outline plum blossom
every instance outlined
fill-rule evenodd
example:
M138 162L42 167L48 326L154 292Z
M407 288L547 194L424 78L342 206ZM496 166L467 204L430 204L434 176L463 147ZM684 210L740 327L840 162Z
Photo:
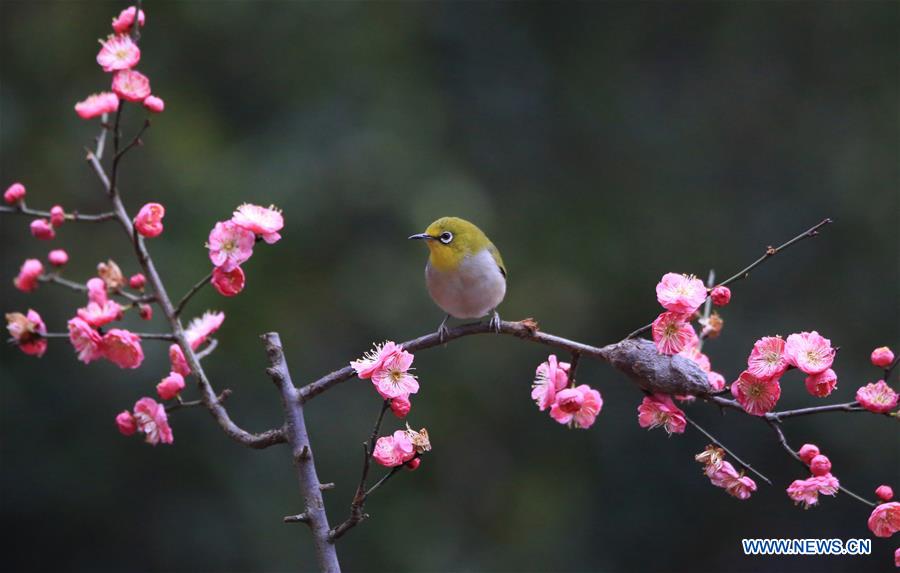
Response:
M19 348L24 354L40 357L47 351L47 341L42 335L46 334L46 327L39 313L29 308L26 315L17 312L5 314L8 332Z
M185 387L185 382L183 376L176 372L170 372L170 374L166 377L156 386L157 392L161 399L165 400L169 400L177 396Z
M832 464L826 456L820 454L815 456L810 460L809 464L811 472L814 476L820 477L831 473Z
M83 119L90 119L117 111L119 106L119 98L114 92L103 92L90 95L86 99L76 103L74 107L77 114Z
M705 339L714 339L718 337L723 329L724 325L724 321L717 312L713 311L708 317L704 316L699 319L698 322L702 327L700 336Z
M402 419L406 417L411 409L411 403L409 399L409 395L403 395L392 398L390 401L390 408L395 417Z
M669 311L678 314L692 314L704 303L707 296L707 290L702 281L696 277L671 272L665 274L656 287L657 298L660 304Z
M363 358L355 360L350 362L350 366L354 369L360 379L370 379L375 372L383 367L384 362L388 357L403 349L391 341L386 341L385 343L374 345L374 349L364 354Z
M219 267L226 272L231 271L247 260L252 256L255 239L254 233L230 221L216 223L209 236L207 245L210 259L214 266Z
M416 454L414 446L407 432L402 430L397 430L390 436L380 437L376 442L373 452L373 459L382 466L389 467L394 467L399 466L412 459Z
M652 324L652 330L653 340L659 352L665 355L672 355L677 354L686 348L697 344L698 340L697 334L687 319L687 315L671 312L664 312L657 317Z
M840 485L838 480L830 474L822 476L814 476L804 480L794 480L788 487L786 491L789 497L797 504L802 504L805 510L819 502L819 495L836 495Z
M870 357L872 364L877 367L886 368L890 366L894 360L894 354L889 347L883 346L873 350Z
M212 275L211 283L217 292L224 296L229 297L237 295L244 289L245 283L245 274L239 265L230 271L225 271L220 267L214 267Z
M77 309L77 316L85 321L93 327L97 328L114 321L121 320L123 315L123 309L116 301L108 300L103 305L93 302L89 302L86 307Z
M96 58L97 62L105 72L112 72L130 69L137 65L140 60L141 53L138 46L129 35L119 34L117 35L110 35L105 41L101 41L101 48Z
M731 392L747 413L757 416L762 416L773 409L780 397L781 388L778 380L766 380L755 377L745 370L731 386Z
M707 373L708 382L713 392L720 392L724 389L726 384L725 379L723 375L715 371L711 371Z
M755 481L751 478L736 470L730 462L724 460L725 451L710 444L704 451L694 456L696 460L704 464L704 472L714 486L723 488L729 494L741 500L747 500L757 488Z
M132 414L128 410L124 410L117 415L115 419L117 427L120 433L125 436L132 436L137 430L137 422Z
M154 95L150 95L143 100L143 106L149 111L153 113L160 113L164 111L165 107L165 103L163 99Z
M889 502L878 505L872 512L867 523L870 530L875 536L885 538L890 537L895 533L900 531L900 502Z
M729 288L725 286L716 286L710 291L710 296L714 305L721 307L726 306L730 302L731 296L731 292Z
M118 265L111 258L107 261L98 263L97 267L98 275L104 282L108 291L116 291L124 286L126 282L124 275Z
M811 460L820 454L820 450L816 445L812 444L804 444L798 452L798 454L801 460L808 465L811 463Z
M190 369L185 358L183 351L177 343L173 343L169 348L169 355L171 370L180 374L187 377L190 373Z
M146 277L141 273L137 273L128 278L128 283L131 288L137 290L143 290L146 284Z
M160 203L151 202L142 206L134 220L134 226L136 231L143 236L149 238L153 238L159 236L163 231L163 225L162 220L165 214L165 209Z
M410 471L415 471L420 466L421 462L421 458L416 457L410 460L404 464L405 468Z
M786 339L784 350L785 358L789 364L798 368L807 374L817 374L831 367L834 359L835 352L831 346L830 340L819 335L816 331L792 334Z
M38 286L39 278L43 272L43 266L39 259L27 259L21 267L19 273L13 282L16 288L26 293L34 291Z
M811 375L806 377L805 384L808 393L817 397L828 397L836 387L837 383L837 374L830 368L820 373Z
M192 349L195 350L201 346L208 338L220 328L224 321L225 317L224 312L219 312L207 311L202 316L193 319L185 330L185 336Z
M136 402L134 408L134 417L139 431L144 434L146 443L156 446L159 443L169 444L173 443L173 434L168 422L167 415L164 406L151 398L145 397Z
M640 427L651 429L662 426L669 435L676 433L684 433L686 426L686 421L683 411L675 405L671 397L663 394L654 394L649 396L645 396L638 408L638 419Z
M573 388L568 388L558 392L550 411L550 416L561 424L565 424L582 429L586 429L592 426L603 405L603 401L599 392L584 384Z
M889 501L894 497L893 489L889 486L885 484L881 484L875 491L876 496L883 501Z
M132 369L139 367L144 358L140 337L129 331L122 329L111 329L103 336L102 343L104 351L104 357L120 367Z
M570 364L565 362L558 362L556 355L550 355L547 361L542 363L537 367L531 395L542 412L553 404L557 392L568 386L568 373L570 368Z
M246 203L239 206L233 214L231 221L237 225L260 236L266 243L273 244L281 238L279 231L284 227L284 221L280 210L273 205L266 207Z
M876 383L871 383L861 387L857 390L856 399L865 409L875 413L887 413L897 406L898 402L898 394L891 387L886 384L884 380L880 380Z
M112 91L119 97L127 101L134 102L142 102L147 96L151 95L151 91L149 79L143 74L133 69L126 69L115 72L112 82Z
M50 211L50 224L54 227L58 227L62 225L65 221L65 213L63 209L60 205L54 205Z
M151 305L143 303L140 303L138 306L139 317L143 320L151 320L153 315L153 310Z
M108 300L108 296L106 283L100 277L93 277L87 281L86 285L88 298L89 301L103 306Z
M725 489L727 493L741 500L745 500L749 498L753 492L757 490L757 486L754 480L748 476L744 475L740 475L740 476L727 482L725 486Z
M58 267L64 266L69 261L69 257L66 251L62 249L53 249L48 254L48 260L51 265Z
M407 422L406 427L406 433L414 447L415 451L420 454L431 451L432 447L431 447L429 435L425 427L418 431L412 430Z
M137 10L135 6L131 6L121 11L119 15L112 20L112 29L118 34L123 34L129 32L134 24L135 18L135 14ZM139 27L143 27L145 24L145 14L143 10L140 10L137 18Z
M24 185L18 182L15 182L6 189L4 193L4 201L10 205L14 205L23 201L26 195L26 189Z
M787 369L789 365L784 354L785 341L779 336L767 336L756 341L747 361L747 371L752 375L760 379L767 380L778 379Z
M69 337L70 341L78 354L78 359L86 364L104 357L104 347L102 337L91 325L81 318L77 317L68 321Z
M417 393L419 389L419 384L415 376L409 373L414 357L411 353L404 351L398 345L393 352L385 358L380 368L372 373L371 379L378 393L385 399Z
M56 235L53 227L47 219L36 219L31 222L30 227L31 234L36 238L40 240L52 240Z

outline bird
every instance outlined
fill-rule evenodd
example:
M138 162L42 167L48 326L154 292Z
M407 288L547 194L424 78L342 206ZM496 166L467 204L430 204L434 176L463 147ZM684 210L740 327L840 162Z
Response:
M490 325L496 332L500 332L500 316L496 309L504 299L507 283L507 271L499 251L482 230L469 221L456 217L442 217L431 223L423 233L411 235L408 240L424 240L430 251L425 270L425 277L427 288L432 299L446 314L437 331L440 341L444 340L449 331L446 325L450 317L462 319L476 319L491 314Z

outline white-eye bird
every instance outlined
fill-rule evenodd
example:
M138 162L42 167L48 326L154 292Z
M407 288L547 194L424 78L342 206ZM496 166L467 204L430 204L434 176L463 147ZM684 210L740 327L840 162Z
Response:
M426 284L431 298L447 314L437 331L442 341L448 331L446 323L450 316L462 319L480 318L492 312L491 326L499 332L501 319L495 308L502 302L506 291L507 273L499 251L479 228L471 222L455 217L443 217L433 222L423 233L412 235L409 239L424 240L431 252L425 269Z

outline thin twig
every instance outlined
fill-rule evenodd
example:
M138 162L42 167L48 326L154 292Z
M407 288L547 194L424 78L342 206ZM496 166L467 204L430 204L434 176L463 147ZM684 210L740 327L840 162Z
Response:
M380 487L403 468L406 465L404 464L397 466L393 467L390 471L381 478L370 488L365 492L365 497L368 498Z
M133 334L145 340L156 340L173 341L176 339L174 335L170 333L142 333L134 332ZM35 336L47 339L68 339L71 335L68 333L63 333L50 332L41 334L36 333Z
M102 222L115 219L115 214L111 212L95 214L81 214L77 212L65 213L65 221L86 222ZM38 218L51 218L51 212L33 209L21 204L15 207L7 206L0 206L0 213L15 214Z
M131 141L114 156L114 161L118 161L129 151L136 146L143 145L141 138L145 131L150 127L151 123L149 119L146 118L141 128Z
M197 359L202 360L211 354L215 350L218 345L217 339L209 339L207 346L202 350L196 352Z
M203 400L183 401L179 395L175 403L167 404L165 408L168 413L177 410L198 407L205 407ZM224 402L233 392L227 388L221 392L217 398L218 402Z
M38 277L39 282L56 284L79 292L87 292L87 285L66 279L56 274L43 274ZM110 294L122 296L133 303L148 303L156 301L156 297L152 295L145 295L141 296L133 294L123 290L116 290Z
M207 284L212 280L212 272L210 272L194 285L191 288L182 298L176 306L175 311L176 316L180 316L186 305L194 295L198 292Z
M708 295L704 304L704 308L700 322L702 325L706 325L711 315L712 309L712 297ZM708 289L714 288L715 280L715 269L710 269L706 285ZM702 348L705 341L705 336L700 336L699 338L697 347L698 351L702 351Z
M732 451L727 448L721 441L705 430L685 414L683 414L686 421L700 432L706 437L726 452L739 464L757 476L771 486L772 482L764 475L749 464L745 462Z

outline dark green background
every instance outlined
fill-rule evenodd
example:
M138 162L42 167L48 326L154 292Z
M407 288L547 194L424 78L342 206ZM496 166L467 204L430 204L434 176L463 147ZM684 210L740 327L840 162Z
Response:
M166 205L165 233L148 244L175 297L208 271L206 233L243 201L281 206L288 222L280 243L255 249L244 294L228 300L207 289L190 307L189 316L211 307L227 312L218 350L205 364L216 386L235 391L227 406L240 424L255 431L279 424L280 409L257 334L281 331L297 383L312 380L361 354L374 340L403 340L435 329L441 317L423 287L424 249L404 239L440 215L461 215L478 223L499 246L511 273L504 317L536 317L547 331L597 344L615 341L659 312L653 288L664 271L732 273L764 250L830 215L836 222L820 236L777 258L735 288L724 336L707 347L715 368L733 380L758 336L816 329L840 346L838 391L827 401L845 401L879 374L867 361L872 347L898 343L898 4L891 2L505 4L470 3L165 2L149 0L141 66L167 104L140 149L126 160L120 185L130 210L152 199ZM421 385L409 420L430 429L435 449L417 473L398 476L366 507L374 517L341 541L338 552L347 571L889 571L896 540L875 540L872 557L743 557L741 537L868 538L868 509L842 495L806 512L792 506L783 489L805 471L778 448L771 430L758 421L698 404L689 413L776 481L742 503L709 485L692 458L708 441L694 431L673 438L637 427L638 390L605 364L584 363L579 379L603 392L605 408L590 431L569 431L536 410L528 396L532 373L547 351L506 337L478 337L416 356ZM146 342L147 361L134 373L104 362L82 366L66 341L55 341L41 361L0 348L3 567L8 570L275 571L312 568L311 542L303 526L281 524L281 516L302 510L286 448L254 452L229 442L202 409L174 413L175 446L152 448L117 434L112 417L152 389L168 368L164 344ZM0 182L24 181L31 206L104 211L104 198L82 157L98 126L75 116L72 104L109 83L93 60L110 20L127 3L2 1ZM4 312L35 307L58 332L84 298L48 285L26 296L9 284L22 260L65 246L72 257L65 276L84 281L97 261L113 256L128 273L138 270L116 225L64 225L52 244L30 238L25 217L1 217L0 296ZM846 486L866 494L885 481L900 491L897 423L865 414L830 414L785 424L791 443L818 442ZM310 403L306 411L321 478L339 485L325 497L332 522L344 518L358 472L360 447L380 403L368 382L350 381ZM786 375L781 407L815 405L797 372ZM131 131L144 113L131 105L124 116ZM161 318L149 325L128 317L129 327L161 331Z

